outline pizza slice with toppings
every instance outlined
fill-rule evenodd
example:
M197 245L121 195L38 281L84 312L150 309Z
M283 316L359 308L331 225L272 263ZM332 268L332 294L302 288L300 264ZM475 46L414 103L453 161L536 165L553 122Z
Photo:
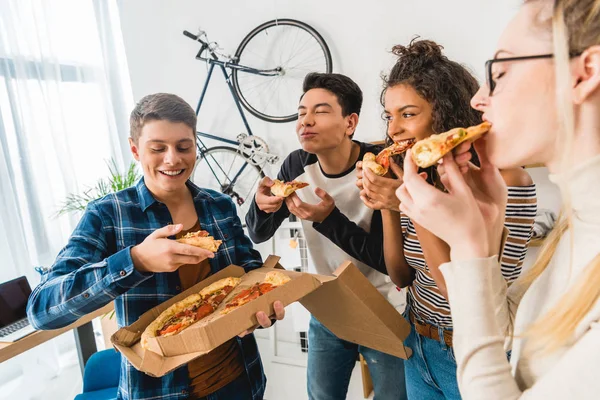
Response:
M199 293L195 293L174 304L162 312L152 323L148 325L141 337L141 344L143 348L148 348L148 339L154 337L165 337L177 334L197 322L212 314L224 300L239 284L242 279L234 277L230 277L219 280L202 289Z
M216 252L221 244L222 244L222 240L215 240L206 230L200 230L195 232L190 232L178 239L175 240L180 243L187 244L204 249L214 252Z
M442 158L460 144L466 141L475 141L484 134L488 132L491 127L491 123L485 122L479 125L467 128L455 128L443 133L433 135L416 143L413 147L412 152L413 159L418 166L422 168L426 168L435 164Z
M276 288L285 284L291 280L288 276L281 272L277 271L272 271L267 273L263 282L258 282L247 288L242 290L231 300L226 304L224 310L221 311L222 314L227 314Z
M271 188L271 192L274 196L283 197L287 197L296 191L310 185L308 183L297 181L285 182L275 179Z

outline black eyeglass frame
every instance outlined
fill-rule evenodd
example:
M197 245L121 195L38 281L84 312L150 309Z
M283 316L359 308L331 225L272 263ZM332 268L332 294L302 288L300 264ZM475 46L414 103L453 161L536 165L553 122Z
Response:
M522 61L539 59L552 58L554 57L554 54L543 54L541 55L536 55L515 57L501 58L497 58L491 59L486 61L485 65L486 73L486 82L489 89L489 93L488 96L492 96L496 85L492 75L492 68L494 63L501 62L505 62ZM572 58L581 55L581 52L571 53L570 56Z

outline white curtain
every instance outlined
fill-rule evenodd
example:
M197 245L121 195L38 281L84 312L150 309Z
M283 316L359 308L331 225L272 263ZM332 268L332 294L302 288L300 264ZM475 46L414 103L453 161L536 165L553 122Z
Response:
M67 194L83 190L108 174L106 162L113 157L121 168L129 161L127 142L128 128L127 116L133 105L116 2L101 0L0 0L0 282L21 275L27 275L33 286L39 281L33 266L49 266L73 229L79 216L53 218Z
M107 161L112 158L122 169L130 160L128 145L128 113L134 107L118 14L117 0L0 0L0 283L25 274L33 287L40 281L34 266L50 267L81 215L73 215L56 218L56 213L67 194L84 190L108 174ZM31 352L0 365L0 387L13 377L22 374L18 398L36 398L46 385L31 375L52 376L39 369L44 365L61 365L55 354L51 360L32 362ZM66 343L62 347L72 348L72 335L58 339Z

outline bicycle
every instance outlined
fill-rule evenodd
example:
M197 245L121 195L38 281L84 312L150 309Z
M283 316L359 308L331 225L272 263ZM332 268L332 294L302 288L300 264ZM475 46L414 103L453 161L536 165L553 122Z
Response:
M243 109L260 119L276 123L290 122L298 118L296 109L301 93L301 83L308 72L332 72L331 54L325 41L317 31L305 23L290 19L277 19L262 24L251 31L242 41L233 56L222 54L217 43L209 41L206 32L200 30L197 35L183 30L184 35L200 43L201 47L195 59L206 62L209 66L206 79L196 109L198 116L215 67L221 70L246 130L233 140L203 132L197 131L197 161L192 176L192 181L199 186L214 189L230 196L238 208L238 214L243 222L258 182L265 175L263 170L266 164L276 164L280 158L270 152L267 142L253 134ZM229 146L207 147L201 138L223 142Z

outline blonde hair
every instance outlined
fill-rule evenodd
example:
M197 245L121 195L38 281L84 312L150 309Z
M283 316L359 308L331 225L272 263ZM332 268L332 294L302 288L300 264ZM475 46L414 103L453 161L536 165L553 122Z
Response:
M555 0L552 18L552 26L556 80L557 109L560 123L559 132L559 139L556 144L563 155L561 162L562 171L568 171L573 167L574 111L571 95L570 68L570 59L572 54L578 54L591 46L600 44L600 0ZM553 351L565 344L572 336L578 325L600 297L600 254L591 261L582 274L562 297L555 306L531 325L522 335L532 340L528 341L529 350ZM572 210L569 189L562 186L563 200L563 209L556 226L546 240L534 265L523 278L521 283L528 285L541 275L549 264L561 239L566 232L570 232L571 249L573 249Z

